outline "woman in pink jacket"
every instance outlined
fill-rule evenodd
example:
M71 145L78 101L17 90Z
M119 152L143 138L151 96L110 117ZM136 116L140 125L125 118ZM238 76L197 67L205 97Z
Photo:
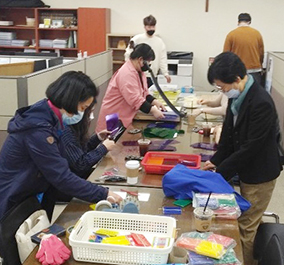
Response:
M97 132L101 131L106 128L106 123L105 116L117 112L125 127L128 127L131 123L138 110L140 110L145 113L151 113L156 119L164 118L162 111L166 111L166 110L162 103L149 94L147 84L147 80L144 71L147 71L147 67L144 62L149 62L155 59L155 55L154 52L149 45L143 43L136 46L130 56L130 59L112 76L102 103L96 129Z

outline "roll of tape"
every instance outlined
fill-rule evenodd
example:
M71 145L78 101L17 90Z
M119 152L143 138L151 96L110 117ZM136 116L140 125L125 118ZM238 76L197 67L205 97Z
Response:
M69 241L69 237L71 233L74 228L74 226L69 226L66 230L66 237Z
M96 205L95 210L98 211L102 211L104 209L112 209L112 205L109 201L105 200L101 200L103 201L99 201Z

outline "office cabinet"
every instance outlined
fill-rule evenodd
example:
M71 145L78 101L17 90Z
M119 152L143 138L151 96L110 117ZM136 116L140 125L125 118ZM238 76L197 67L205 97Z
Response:
M116 72L122 65L125 62L124 57L125 50L130 40L134 35L122 34L107 34L107 48L108 50L112 50L113 58L113 72Z
M36 35L36 28L35 23L27 25L27 18L35 18L35 8L0 8L0 51L3 51L7 53L15 51L22 51L30 46L35 41ZM17 40L22 40L21 43L15 41Z
M39 52L57 52L59 55L67 57L77 57L77 53L86 51L89 56L106 50L106 34L110 32L110 10L105 8L80 8L76 9L42 8L0 8L0 50L2 53L30 51ZM35 22L33 26L27 26L27 18L34 18ZM8 22L14 25L1 26L1 22L4 24ZM22 45L16 46L12 43L20 44ZM24 39L24 43L19 41Z

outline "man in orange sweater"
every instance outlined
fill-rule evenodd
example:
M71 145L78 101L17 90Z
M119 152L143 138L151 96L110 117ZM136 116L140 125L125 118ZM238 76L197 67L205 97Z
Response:
M224 52L229 51L234 53L239 56L244 63L247 69L247 72L253 76L255 80L256 80L261 84L262 65L264 54L264 46L262 37L259 31L251 27L250 28L251 20L251 16L247 13L241 13L238 17L238 27L230 32L227 36L225 41L223 50Z

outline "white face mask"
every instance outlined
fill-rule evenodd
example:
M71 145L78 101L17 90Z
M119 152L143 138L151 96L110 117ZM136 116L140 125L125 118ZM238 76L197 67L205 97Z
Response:
M230 99L231 98L238 98L240 94L240 91L237 89L232 89L226 92L222 92Z
M78 114L75 114L72 116L71 117L69 116L65 113L62 114L62 120L64 125L71 125L79 123L82 119L84 114L84 112L80 111L78 111Z

